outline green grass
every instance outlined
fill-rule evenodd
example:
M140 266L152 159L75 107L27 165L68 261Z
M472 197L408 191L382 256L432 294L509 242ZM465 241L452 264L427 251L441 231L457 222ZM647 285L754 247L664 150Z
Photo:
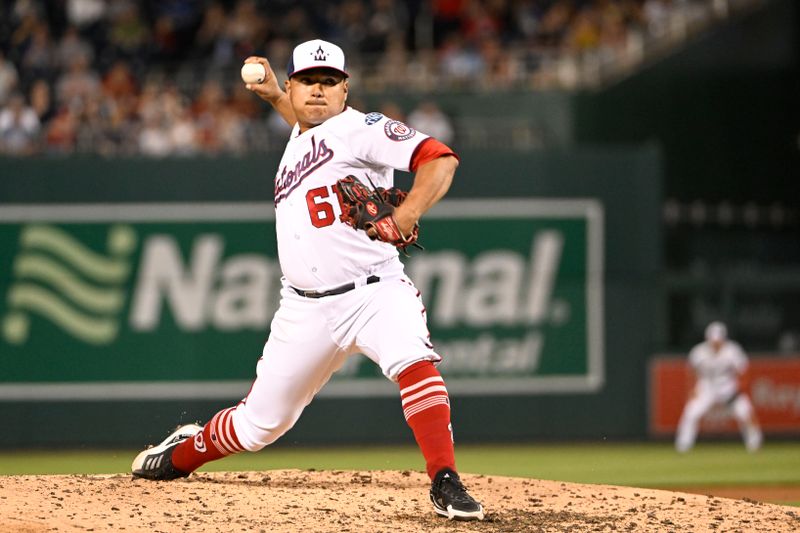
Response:
M631 443L496 445L457 445L457 463L462 472L590 483L648 487L688 487L694 485L735 485L779 484L800 485L800 443L785 442L769 443L757 454L747 454L739 443L700 443L691 453L680 455L667 443ZM299 448L280 446L252 454L239 454L205 466L202 471L294 469L422 470L423 464L419 453L414 446ZM0 453L0 474L59 474L82 473L88 474L128 472L135 450L117 451L21 451Z

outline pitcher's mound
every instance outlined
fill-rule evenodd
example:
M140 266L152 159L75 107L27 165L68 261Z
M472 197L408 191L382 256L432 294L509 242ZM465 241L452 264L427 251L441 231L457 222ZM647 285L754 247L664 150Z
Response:
M429 479L420 472L312 471L282 470L262 472L200 473L179 481L159 482L132 479L130 475L10 476L0 478L0 532L35 533L48 531L203 532L417 533L424 532L572 532L617 531L624 532L733 531L795 532L800 530L800 510L792 507L667 491L464 474L462 478L473 496L482 502L488 514L483 522L451 522L435 514L428 498Z

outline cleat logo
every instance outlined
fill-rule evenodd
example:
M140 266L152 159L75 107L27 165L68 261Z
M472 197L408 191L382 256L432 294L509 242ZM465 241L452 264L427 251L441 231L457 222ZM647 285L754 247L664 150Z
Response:
M144 470L152 470L156 469L160 466L163 459L163 455L158 455L154 456L151 456L146 459L144 463Z
M203 432L201 431L195 435L193 440L194 442L194 449L199 453L206 453L207 449L206 445L204 441Z

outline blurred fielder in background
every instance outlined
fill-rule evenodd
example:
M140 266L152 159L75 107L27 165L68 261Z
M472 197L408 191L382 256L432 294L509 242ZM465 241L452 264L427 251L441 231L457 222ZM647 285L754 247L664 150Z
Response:
M746 392L746 374L748 366L748 358L739 344L728 339L726 326L720 322L711 322L705 330L705 341L695 346L689 353L689 364L695 379L694 388L680 418L677 431L675 447L680 452L685 452L691 449L695 443L701 419L714 405L725 405L734 416L739 426L747 451L754 452L760 448L763 437L751 402Z

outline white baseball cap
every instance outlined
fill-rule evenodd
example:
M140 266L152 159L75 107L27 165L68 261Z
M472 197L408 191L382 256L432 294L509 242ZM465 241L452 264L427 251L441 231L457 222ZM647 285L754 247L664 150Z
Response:
M332 43L319 39L315 39L300 44L295 47L290 57L287 67L287 76L291 77L299 72L315 68L330 68L342 73L345 77L349 76L346 67L344 52L340 47Z
M727 337L727 328L722 322L716 321L709 324L706 328L705 332L705 336L706 340L711 341L717 341L717 342L725 340Z

